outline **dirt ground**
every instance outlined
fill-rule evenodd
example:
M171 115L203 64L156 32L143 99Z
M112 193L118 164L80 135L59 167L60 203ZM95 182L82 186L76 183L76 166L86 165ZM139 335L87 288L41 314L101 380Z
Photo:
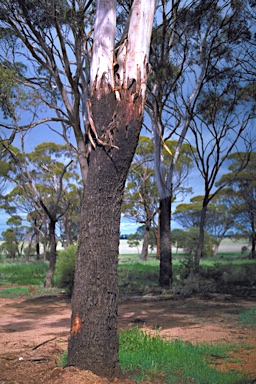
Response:
M58 359L61 352L67 349L71 313L69 300L64 296L57 296L6 298L0 297L0 384L39 384L43 383L56 384L106 384L110 382L106 379L97 377L88 371L80 371L74 367L64 368L57 368ZM158 300L151 298L142 300L136 299L119 303L119 328L124 329L137 326L151 333L159 332L161 336L169 340L181 339L190 342L225 342L239 344L241 347L232 360L237 362L226 363L216 360L217 369L238 370L247 373L252 381L256 380L256 327L240 325L238 321L238 314L245 309L255 307L256 299L248 299L227 295L207 294L207 296L198 296L187 298ZM113 381L119 384L132 384L132 381L124 378L117 378ZM245 346L251 345L250 350Z

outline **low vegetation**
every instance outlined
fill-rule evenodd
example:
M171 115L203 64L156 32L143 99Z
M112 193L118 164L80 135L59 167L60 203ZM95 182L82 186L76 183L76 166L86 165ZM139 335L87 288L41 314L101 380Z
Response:
M119 338L120 348L119 357L122 369L126 372L130 372L133 378L139 382L152 379L157 379L162 383L176 383L187 382L223 384L246 383L246 379L236 372L220 372L211 366L215 356L224 359L228 357L228 352L235 349L235 346L225 344L219 345L198 344L196 345L178 340L170 342L164 340L156 334L154 337L150 336L140 330L135 328L121 332Z
M159 276L159 260L156 260L155 254L151 254L146 262L141 260L138 254L132 254L120 255L119 260L119 291L121 296L132 295L132 296L150 294L166 293L171 294L188 295L199 292L235 292L252 296L256 296L256 260L249 260L240 252L230 252L226 253L220 253L215 256L202 259L200 265L200 271L199 275L193 273L193 263L190 255L186 255L182 253L176 254L173 258L173 287L168 291L160 289L158 280ZM42 286L44 281L47 268L47 263L42 261L26 262L5 262L0 263L0 273L2 284L35 285ZM73 293L76 247L71 246L58 253L54 282L55 287L66 290L69 295Z
M16 262L4 262L0 263L0 273L1 281L2 285L8 285L12 284L23 285L38 285L42 284L45 278L48 267L46 262L41 261L39 262L28 263Z
M186 382L225 384L247 383L247 379L237 372L220 372L215 367L215 359L230 360L231 353L237 348L233 345L223 344L198 344L194 345L178 340L170 342L162 339L157 333L152 337L136 328L120 332L119 339L120 346L119 357L122 370L137 382L145 381L160 382L164 384ZM169 291L163 291L158 285L159 263L154 254L150 255L147 262L141 261L138 255L134 254L121 255L119 259L119 288L121 296L127 296L165 294L190 294L194 292L202 292L220 289L223 290L245 287L254 291L256 280L256 261L245 259L242 253L228 252L201 261L199 277L194 275L188 259L182 254L176 254L173 261L174 281L173 288ZM5 262L0 263L0 269L1 283L5 286L1 291L1 296L34 295L40 295L50 291L43 290L43 284L48 266L46 262ZM60 288L71 295L73 287L76 246L71 246L59 253L54 280L55 288L50 290L51 294L58 293ZM241 324L256 326L256 307L239 313L238 319ZM65 353L60 360L60 365L65 365Z
M238 349L235 345L222 344L212 345L201 343L194 345L179 340L171 341L167 341L161 338L156 332L156 336L151 336L137 328L132 328L119 333L119 359L122 371L137 382L158 382L163 384L186 383L194 382L200 384L208 384L212 383L217 384L245 384L248 382L245 376L235 371L229 372L221 372L214 367L216 358L230 361L230 353ZM65 351L61 356L59 362L59 366L65 366L67 354Z

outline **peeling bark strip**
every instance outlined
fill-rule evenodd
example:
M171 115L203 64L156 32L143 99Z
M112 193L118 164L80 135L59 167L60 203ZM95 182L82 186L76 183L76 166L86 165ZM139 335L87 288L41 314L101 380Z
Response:
M146 94L146 85L149 72L149 67L148 62L153 21L155 9L155 0L134 0L130 15L122 38L116 53L114 44L116 23L116 0L97 0L97 15L95 24L93 53L90 77L91 91L91 95L102 87L102 80L104 80L104 84L108 84L112 90L122 88L127 89L135 80L137 84L137 89L142 95L144 101ZM116 54L119 67L114 80L114 74L115 54Z
M88 102L88 111L91 139L93 148L90 154L88 172L83 200L80 235L77 256L72 306L71 331L68 348L68 365L74 365L91 371L100 376L115 377L119 375L117 323L118 277L118 261L121 207L125 182L138 142L142 121L148 72L147 64L155 4L155 0L134 0L130 17L126 27L127 35L122 41L117 52L119 71L114 77L114 43L116 24L116 0L97 0L96 18L94 36L94 44L90 75L90 98Z
M90 78L91 82L91 90L100 88L102 79L104 79L105 83L109 84L113 91L114 85L114 71L113 67L114 49L114 45L116 30L116 0L97 0L96 5L96 19L94 29L94 39Z
M130 85L132 80L135 79L144 100L146 95L146 85L149 72L149 67L148 62L151 36L155 7L155 0L135 0L133 3L129 20L128 19L129 24L126 32L122 39L123 40L118 50L117 59L119 67L118 74L122 85L126 90Z

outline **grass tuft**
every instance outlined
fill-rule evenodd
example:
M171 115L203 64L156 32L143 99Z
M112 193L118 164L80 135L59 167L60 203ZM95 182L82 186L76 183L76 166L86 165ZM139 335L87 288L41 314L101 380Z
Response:
M240 313L239 318L240 323L248 325L252 325L256 326L256 307L254 307L249 309L248 309Z
M151 337L136 328L121 332L119 340L120 344L119 357L122 369L126 372L131 373L133 379L139 382L145 380L159 380L162 384L185 383L194 382L200 384L237 384L246 383L245 379L239 372L221 372L210 366L209 359L213 356L217 356L224 359L228 357L228 352L234 348L234 346L226 345L215 345L201 344L193 345L189 343L178 340L171 342L163 340L158 335Z

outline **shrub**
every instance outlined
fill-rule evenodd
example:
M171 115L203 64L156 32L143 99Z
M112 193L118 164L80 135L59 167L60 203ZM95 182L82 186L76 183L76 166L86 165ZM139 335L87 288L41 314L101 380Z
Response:
M200 234L199 228L193 227L192 227L187 230L186 237L186 241L184 246L184 250L186 254L193 255L194 257L199 241L199 232ZM205 231L204 232L204 243L203 247L202 256L204 258L212 257L214 254L214 242L215 242L214 238Z
M75 264L77 247L74 245L72 245L59 252L58 255L56 266L55 275L56 283L57 287L67 289L68 295L72 295L74 283Z

